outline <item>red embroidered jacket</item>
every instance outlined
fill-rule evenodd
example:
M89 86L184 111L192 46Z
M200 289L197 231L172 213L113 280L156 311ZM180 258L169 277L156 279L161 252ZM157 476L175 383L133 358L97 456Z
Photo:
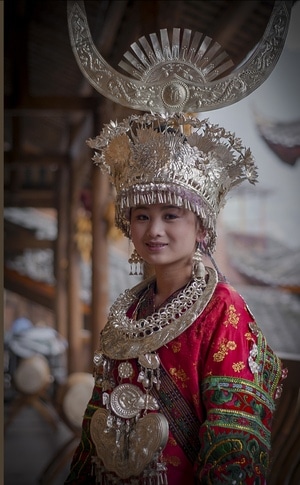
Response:
M163 452L163 459L167 465L168 485L177 485L197 483L214 485L232 483L243 485L252 484L265 484L269 466L272 418L275 408L275 398L279 396L282 367L280 360L267 345L265 338L253 318L242 297L228 283L218 283L215 291L206 308L190 327L168 344L158 350L162 365L172 379L199 422L198 436L190 444L192 448L198 448L195 460L191 462L186 451L182 449L170 430L168 442ZM95 385L93 395L88 405L83 421L82 438L73 458L70 474L65 484L96 484L92 474L92 457L96 453L89 431L91 417L98 407L103 407L101 387ZM184 434L184 422L181 421L180 412L176 403L169 400L167 409ZM131 483L119 479L116 484Z

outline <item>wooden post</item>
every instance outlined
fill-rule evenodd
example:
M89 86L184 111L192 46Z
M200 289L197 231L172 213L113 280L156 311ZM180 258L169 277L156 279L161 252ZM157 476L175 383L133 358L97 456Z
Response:
M56 280L55 293L55 308L56 328L59 334L66 338L68 337L68 333L67 322L68 318L67 314L68 308L67 279L68 258L67 257L68 246L69 224L68 215L69 187L68 167L65 162L58 168L57 179L57 194L56 198L57 218L57 237L55 246L54 271Z
M84 364L82 361L82 338L83 320L82 307L80 299L81 280L80 275L80 254L76 244L75 236L77 216L78 216L79 193L81 185L81 179L82 173L78 165L78 160L72 159L70 163L70 194L68 208L69 206L69 231L68 254L68 341L69 345L68 350L68 365L69 373L80 372L83 370Z
M98 167L92 166L92 234L93 238L92 261L92 306L91 329L91 348L92 352L98 348L99 344L99 334L105 325L108 311L109 291L108 258L107 223L105 217L108 205L109 197L109 185L108 176L102 173Z

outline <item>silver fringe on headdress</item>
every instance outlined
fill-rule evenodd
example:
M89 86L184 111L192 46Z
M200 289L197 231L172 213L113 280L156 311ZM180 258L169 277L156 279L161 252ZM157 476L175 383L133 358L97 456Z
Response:
M244 147L241 140L232 133L217 125L210 124L207 120L200 120L192 116L146 114L139 116L133 115L119 123L111 122L105 126L99 136L86 142L95 150L93 161L109 174L117 193L116 210L116 224L126 236L130 236L129 208L143 204L164 203L185 207L199 216L206 231L204 249L210 252L214 251L216 235L216 219L220 209L224 204L228 191L245 180L255 184L257 177L257 172L250 150Z

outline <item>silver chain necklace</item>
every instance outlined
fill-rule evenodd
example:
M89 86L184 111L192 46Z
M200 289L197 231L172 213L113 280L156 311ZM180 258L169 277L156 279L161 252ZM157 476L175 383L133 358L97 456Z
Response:
M127 313L129 308L137 299L139 294L153 282L155 278L150 278L130 290L126 290L116 301L111 308L108 318L108 321L101 334L101 352L112 358L119 359L135 358L145 353L154 351L167 343L180 334L193 323L207 305L213 293L217 283L217 275L215 269L207 267L208 279L205 288L199 280L195 279L185 288L171 301L154 313L145 318L140 319L128 318Z

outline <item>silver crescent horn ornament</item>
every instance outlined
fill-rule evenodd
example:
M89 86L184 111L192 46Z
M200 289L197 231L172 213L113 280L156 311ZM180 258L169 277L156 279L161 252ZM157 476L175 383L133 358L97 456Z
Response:
M149 39L142 37L130 46L132 50L124 53L124 58L119 65L130 77L115 70L107 63L98 51L92 39L83 1L68 0L68 22L71 45L76 59L81 71L95 89L104 96L121 105L136 110L161 113L192 112L196 113L221 108L235 103L249 95L267 79L278 61L285 43L293 1L275 1L271 16L263 36L246 60L229 74L222 76L234 64L220 45L204 34L186 29L182 32L176 27L170 33L165 29L160 30L160 35L150 34Z

